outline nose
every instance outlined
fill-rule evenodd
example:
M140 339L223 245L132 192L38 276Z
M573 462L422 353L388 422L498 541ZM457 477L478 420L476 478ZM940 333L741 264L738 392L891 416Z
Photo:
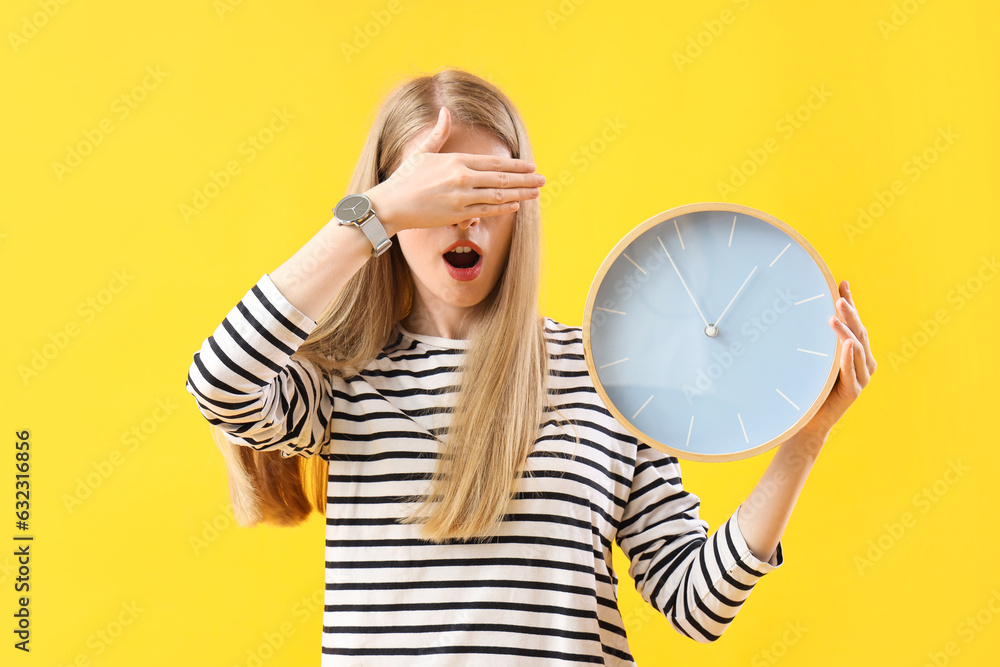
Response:
M455 224L461 229L465 229L476 226L481 218L476 217L474 218L467 219Z

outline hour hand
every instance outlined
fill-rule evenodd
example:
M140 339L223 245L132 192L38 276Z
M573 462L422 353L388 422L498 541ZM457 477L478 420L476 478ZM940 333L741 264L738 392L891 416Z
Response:
M717 328L723 317L741 292L751 277L758 267L759 266L754 266L750 273L741 285L726 307L723 312L716 321L714 326Z

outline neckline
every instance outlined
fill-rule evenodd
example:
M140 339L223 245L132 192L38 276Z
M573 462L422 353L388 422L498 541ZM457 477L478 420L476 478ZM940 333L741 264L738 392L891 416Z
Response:
M465 352L471 342L467 339L453 339L422 334L418 334L408 331L401 322L396 324L400 332L405 337L435 347L443 349L462 351Z

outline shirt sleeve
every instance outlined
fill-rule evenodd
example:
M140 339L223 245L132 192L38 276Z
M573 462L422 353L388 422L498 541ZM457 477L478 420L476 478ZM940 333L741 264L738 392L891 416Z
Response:
M292 455L309 456L317 454L333 410L331 393L325 390L325 377L314 363L290 357L319 324L294 307L281 293L265 273L231 311L195 354L187 376L186 389L195 398L198 408L208 421L222 430L231 442L261 450L280 450L284 458Z
M715 642L729 625L760 578L780 566L784 562L780 542L768 562L761 561L749 549L737 521L739 508L709 537L707 522L699 518L700 498L683 489L678 460L640 442L631 490L618 530L617 541L630 562L629 573L642 597L666 617L678 632L701 643Z

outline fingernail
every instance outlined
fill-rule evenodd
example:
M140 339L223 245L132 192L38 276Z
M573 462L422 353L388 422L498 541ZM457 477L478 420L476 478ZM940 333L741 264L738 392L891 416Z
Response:
M847 292L850 293L850 289L849 282L845 280L845 287Z

